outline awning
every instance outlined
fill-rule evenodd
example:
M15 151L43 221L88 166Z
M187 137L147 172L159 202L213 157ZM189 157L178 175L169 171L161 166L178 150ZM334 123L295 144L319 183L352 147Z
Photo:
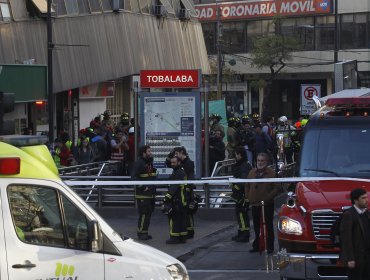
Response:
M181 2L185 8L187 10L188 10L191 17L196 17L196 12L194 7L192 3L188 0L181 0Z

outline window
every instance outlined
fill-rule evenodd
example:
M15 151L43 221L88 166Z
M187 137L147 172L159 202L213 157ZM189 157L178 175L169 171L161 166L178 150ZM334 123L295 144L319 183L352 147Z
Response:
M295 33L297 39L300 44L302 49L305 50L313 50L314 48L314 28L306 28L309 27L314 26L314 18L312 17L307 17L303 18L297 18L296 20Z
M144 13L150 13L150 9L152 1L150 0L138 0L138 1L140 8L141 12Z
M77 0L78 4L79 15L80 14L88 14L89 12L89 1L87 0Z
M294 36L299 43L302 50L313 50L314 46L314 21L312 17L307 17L303 18L291 18L282 20L280 28L281 35Z
M79 12L78 7L77 0L65 0L65 2L67 14L78 14Z
M357 14L355 15L351 14L346 15L341 15L341 31L340 35L341 39L341 48L345 49L358 48L367 48L366 37L367 33L368 35L367 26L367 14Z
M61 15L65 15L67 14L67 10L65 5L64 0L53 0L53 5L54 3L53 7L55 8L56 13L59 17Z
M272 34L275 32L275 28L273 23L272 20L263 20L261 21L251 21L247 23L247 47L249 50L253 43L254 38L267 35Z
M16 233L21 241L31 244L58 247L65 247L82 250L89 250L88 221L86 216L72 203L68 200L65 196L61 195L61 204L59 204L58 196L58 192L52 188L27 185L13 185L8 188L9 205ZM63 225L63 221L60 209L63 209L66 228Z
M320 17L316 17L316 23L314 28L315 30L316 46L316 50L333 50L334 48L335 34L334 16L324 16Z
M246 23L244 22L223 22L222 25L221 49L222 50L228 53L230 52L233 53L242 53L246 51Z
M90 4L91 13L92 12L101 12L100 0L89 0Z
M111 0L101 0L103 11L112 11L112 7Z
M216 54L216 23L204 23L202 24L203 36L204 38L207 51L208 54Z
M11 19L9 7L9 4L7 3L1 3L4 2L8 2L6 1L0 1L0 21L10 21Z

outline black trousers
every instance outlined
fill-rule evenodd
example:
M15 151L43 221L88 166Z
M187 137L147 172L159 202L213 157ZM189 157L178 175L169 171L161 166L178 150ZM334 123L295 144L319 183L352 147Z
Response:
M184 208L178 211L174 211L169 214L168 216L169 220L169 224L170 238L174 239L183 237L186 238L187 232L187 216L186 209Z
M353 269L351 269L347 268L347 270L348 280L366 280L370 279L370 254L368 254L364 263L360 266Z
M155 204L155 200L153 199L137 199L137 203L139 216L138 225L138 231L137 229L138 234L147 234L148 232L149 227L152 213L153 213Z
M273 222L274 208L274 204L272 203L273 204L268 204L264 206L265 220L266 227L267 241L267 250L274 250L274 237ZM253 224L255 236L255 238L253 242L253 248L257 250L259 249L259 241L260 229L262 230L261 226L262 210L262 206L252 206L252 212Z
M236 218L237 219L239 228L238 227L239 232L245 232L250 230L250 225L249 214L248 216L249 209L247 208L242 207L240 204L236 204L235 206L235 210Z
M186 229L188 234L190 235L194 235L194 215L191 211L190 209L188 212L187 210L186 217Z

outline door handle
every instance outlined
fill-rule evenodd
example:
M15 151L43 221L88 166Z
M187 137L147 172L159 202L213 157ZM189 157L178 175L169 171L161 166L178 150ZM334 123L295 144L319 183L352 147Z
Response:
M27 260L26 262L25 260L25 264L16 264L12 265L12 268L17 268L15 269L24 268L32 268L36 267L36 264L32 264L31 262Z

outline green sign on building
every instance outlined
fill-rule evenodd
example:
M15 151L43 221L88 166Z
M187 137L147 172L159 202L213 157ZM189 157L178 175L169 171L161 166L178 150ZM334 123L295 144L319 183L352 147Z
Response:
M15 93L15 102L29 102L37 100L47 100L47 66L43 65L29 65L17 64L15 65L0 65L0 91L6 92L10 92Z

